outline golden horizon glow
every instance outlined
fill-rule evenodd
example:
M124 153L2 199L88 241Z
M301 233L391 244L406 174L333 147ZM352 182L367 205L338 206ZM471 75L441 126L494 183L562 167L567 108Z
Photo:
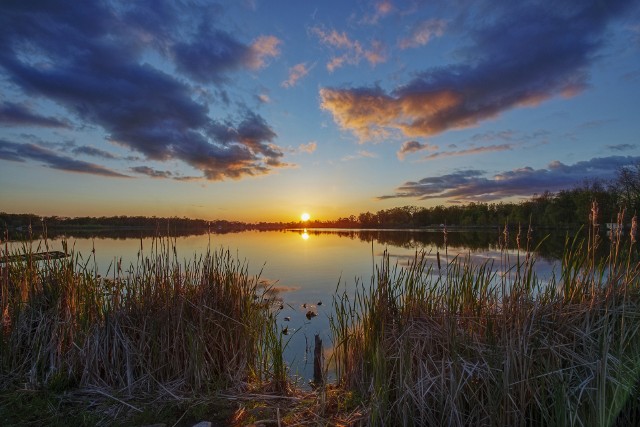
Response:
M301 220L305 222L309 220L310 218L310 214L306 212L305 212L301 214Z

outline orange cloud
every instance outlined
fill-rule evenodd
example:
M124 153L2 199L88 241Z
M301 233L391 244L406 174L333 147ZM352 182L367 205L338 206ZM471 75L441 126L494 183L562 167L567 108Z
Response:
M321 108L332 113L335 121L342 129L350 130L359 137L361 142L388 136L388 128L397 127L396 121L401 117L402 111L398 102L378 89L363 92L357 89L349 90L337 90L325 88L320 90Z
M288 79L281 84L283 87L288 88L295 86L299 80L308 74L310 70L306 65L306 63L300 63L289 69L289 75Z
M342 51L342 53L337 55L332 56L326 66L328 71L332 72L346 64L354 65L358 65L364 57L372 66L385 62L387 59L386 48L382 42L375 40L372 42L370 48L365 48L358 40L351 40L345 32L339 32L334 29L328 31L320 27L312 27L311 32L324 44L332 48Z
M375 7L375 12L371 15L365 16L362 20L363 23L368 24L377 24L380 19L385 17L391 13L395 9L393 3L388 0L384 0L376 3L374 7Z
M346 55L344 56L334 57L327 63L326 67L328 71L332 72L336 69L342 67L347 58Z
M375 65L380 63L384 63L387 59L386 48L382 42L376 41L374 40L372 43L371 49L364 52L364 54L367 60L371 65Z
M447 22L443 20L433 19L429 19L418 23L411 31L409 36L400 40L397 45L402 49L414 48L428 44L431 39L435 37L439 37L443 35L447 25Z
M254 69L259 69L265 66L267 59L279 56L280 52L279 47L281 40L274 36L259 36L251 46L252 55L249 66Z
M447 90L441 91L409 93L404 96L396 97L388 95L378 88L368 89L355 89L339 90L327 88L320 89L321 108L331 112L335 121L342 129L351 131L363 141L389 136L391 130L399 130L405 135L411 137L429 136L441 132L444 128L444 124L440 123L439 118L443 113L453 110L461 104L463 97Z
M317 144L315 141L311 141L306 144L300 144L298 148L299 153L300 152L304 152L309 154L313 153L316 149L317 148Z

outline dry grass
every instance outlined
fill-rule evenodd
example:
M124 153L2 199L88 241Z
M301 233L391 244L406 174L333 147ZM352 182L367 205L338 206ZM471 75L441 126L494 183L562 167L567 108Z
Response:
M147 254L141 246L137 264L124 270L118 263L105 278L96 274L94 257L84 260L72 251L67 259L35 261L31 255L38 250L32 243L25 243L18 253L10 254L6 247L2 257L24 255L21 262L6 262L2 268L1 287L2 333L0 337L0 391L56 389L65 390L90 390L126 404L132 399L168 399L178 402L203 394L213 395L221 391L238 393L256 390L285 393L288 385L282 355L282 346L274 316L274 305L265 288L259 285L259 278L248 275L246 263L238 261L227 250L211 251L180 263L177 258L174 240L157 238Z
M470 260L455 259L442 271L435 271L424 253L418 253L409 267L391 266L386 255L368 287L360 284L355 295L339 294L335 297L336 313L332 320L338 376L341 387L361 394L368 403L368 422L372 425L488 426L493 425L637 425L640 421L640 268L635 243L614 232L610 255L600 260L595 254L600 236L594 225L586 242L569 239L560 271L546 282L535 275L533 257L517 255L513 261L505 254L501 267L490 264L473 265Z

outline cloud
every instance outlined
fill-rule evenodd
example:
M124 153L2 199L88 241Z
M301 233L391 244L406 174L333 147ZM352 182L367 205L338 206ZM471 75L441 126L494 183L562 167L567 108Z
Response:
M501 151L512 150L514 146L513 144L501 144L499 145L485 146L453 151L445 152L436 152L423 157L424 160L432 160L437 158L478 154L489 152L494 152Z
M67 122L51 117L46 117L33 112L27 106L20 104L5 101L5 102L0 103L0 123L6 126L33 126L59 128L69 128L70 126Z
M286 150L288 153L296 155L299 154L312 154L317 148L317 143L314 141L310 141L307 143L302 143L297 147L288 147Z
M389 135L388 128L394 127L394 120L400 116L399 105L381 89L377 88L358 88L343 90L324 88L320 89L321 108L331 112L337 124L343 129L350 129L360 138L360 142L372 139L379 139Z
M108 152L94 147L88 146L79 146L72 149L71 152L75 154L81 154L108 159L118 159L119 157Z
M364 55L368 62L373 66L378 64L383 63L387 60L387 56L386 47L383 43L377 40L373 40L371 44L371 48L364 51Z
M392 2L388 0L383 0L377 2L374 6L374 14L367 16L366 15L362 21L367 24L377 24L380 19L385 17L389 15L395 8Z
M268 59L276 57L280 55L279 45L281 44L281 40L274 36L261 36L255 40L251 47L251 54L249 64L252 68L257 69L264 67Z
M147 166L138 166L136 167L132 167L129 169L133 172L141 174L146 175L152 178L173 178L173 173L169 171L165 171L157 170L151 168Z
M545 130L535 130L531 132L525 133L518 131L509 130L495 131L490 131L474 134L470 139L473 143L480 142L493 142L498 141L527 143L528 142L545 142L549 138L550 132Z
M442 36L447 26L447 22L445 20L433 19L428 19L417 23L412 29L409 36L399 40L398 45L400 49L405 49L423 46L429 43L431 39Z
M637 148L637 145L633 144L618 144L616 145L607 145L606 148L616 151L624 151L633 150Z
M148 159L158 161L179 160L200 171L205 178L212 180L234 179L270 173L276 168L288 166L281 162L282 152L275 143L276 134L261 116L245 109L230 113L227 119L215 119L210 116L209 101L201 96L198 83L225 84L230 73L245 69L259 69L279 53L280 40L272 36L260 36L249 46L218 27L221 6L211 5L143 1L132 3L74 2L72 7L63 0L51 0L37 9L24 7L18 2L3 4L0 16L0 77L27 96L44 98L65 109L85 126L97 126L104 130L110 141L142 154ZM153 65L147 53L155 53L173 64L179 75L174 75ZM106 172L105 176L117 176Z
M183 41L176 43L172 48L173 55L178 71L201 83L222 83L226 81L228 73L244 67L255 68L259 62L259 58L250 46L243 44L225 31L214 29L206 25L202 25L193 40L187 42Z
M400 149L397 153L398 160L404 160L406 154L412 153L424 150L432 150L437 149L437 147L429 144L424 144L414 140L410 140L412 141L407 141L403 143Z
M581 124L579 127L581 129L592 129L602 127L609 124L615 123L615 120L609 119L601 119L599 120L591 120Z
M281 84L283 87L288 88L295 86L299 80L308 74L310 70L306 65L306 63L299 63L289 69L289 75L288 79Z
M377 158L378 156L374 153L364 150L360 150L355 154L346 156L340 159L344 162L365 158Z
M372 41L370 48L364 48L359 41L350 39L346 32L339 32L335 29L329 30L318 26L311 28L311 33L315 35L322 43L343 53L333 56L326 65L328 71L332 72L346 64L354 65L358 65L364 57L372 66L374 66L387 60L386 46L383 43L377 40Z
M257 100L261 103L266 104L270 103L271 101L270 97L266 94L265 93L261 93L261 94L256 95Z
M0 140L0 159L11 161L22 162L29 160L41 162L50 168L70 172L90 174L108 177L113 177L128 178L129 176L114 171L99 165L74 159L69 157L60 155L51 150L32 143L22 144Z
M486 177L484 171L478 170L465 170L440 176L427 177L415 182L407 182L398 188L394 194L381 196L377 199L404 198L414 198L422 200L441 198L451 202L490 201L515 196L529 197L536 193L542 193L546 191L559 191L582 183L586 180L600 179L605 180L613 180L621 167L637 164L640 157L626 156L612 156L601 158L593 158L587 161L581 161L569 166L558 161L551 162L545 169L534 169L528 166L496 174L492 177Z
M468 128L511 109L524 106L534 106L550 98L560 96L574 96L587 87L589 69L605 39L604 35L608 22L625 11L632 1L608 2L605 9L599 2L576 2L569 7L555 7L547 2L493 2L491 10L480 20L475 13L464 13L457 23L459 29L469 28L469 38L472 42L466 48L456 52L460 62L444 67L425 69L405 84L388 91L377 86L332 88L327 87L320 89L321 107L331 113L335 122L344 130L350 131L362 140L388 135L390 131L398 131L408 138L428 137L453 129ZM317 30L318 35L329 36Z
M315 151L317 147L317 143L315 141L311 141L305 144L300 144L297 150L302 153L302 152L310 154L314 152L316 152Z

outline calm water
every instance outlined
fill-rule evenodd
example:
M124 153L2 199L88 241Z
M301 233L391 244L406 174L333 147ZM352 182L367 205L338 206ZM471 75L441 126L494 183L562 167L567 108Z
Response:
M442 232L415 231L319 230L288 230L263 232L253 231L224 234L196 235L176 238L179 259L193 259L194 254L202 254L208 247L229 249L239 260L248 262L249 273L273 283L284 303L284 308L278 316L281 327L288 326L289 333L286 354L293 375L297 375L306 383L312 376L312 365L314 334L320 334L326 348L330 347L329 321L332 305L332 298L338 285L352 293L355 288L356 277L369 284L374 264L379 262L385 249L393 260L404 266L415 254L416 250L426 250L435 264L436 252L440 251L444 261L444 236ZM69 246L89 260L94 247L98 273L104 275L113 273L113 265L121 261L123 271L136 262L141 245L145 254L150 254L153 238L109 237L82 238L66 237ZM449 260L457 255L470 257L474 263L494 258L498 267L502 255L499 249L499 231L494 232L449 232L447 238L447 254ZM561 250L564 239L557 242L547 239L537 262L538 273L543 277L550 277L556 251ZM62 237L50 240L49 250L62 250ZM305 315L310 309L319 315L309 320ZM515 236L511 236L511 246L515 245ZM515 256L515 248L507 252ZM291 317L289 322L284 322L284 317Z

